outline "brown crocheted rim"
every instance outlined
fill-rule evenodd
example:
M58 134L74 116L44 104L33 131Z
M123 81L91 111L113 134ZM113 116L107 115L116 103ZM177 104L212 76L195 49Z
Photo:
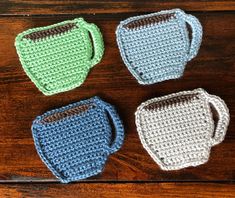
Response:
M183 103L188 102L186 103L193 101L191 100L199 99L198 95L200 94L198 93L194 93L192 94L188 94L177 96L171 97L173 98L165 99L160 101L154 102L149 104L144 107L145 110L154 110L158 108L163 108L176 104Z
M35 32L29 34L24 36L23 38L29 39L35 41L39 39L42 39L47 37L56 35L67 32L76 27L77 27L75 23L67 23L67 24L56 26L58 27L53 27L49 29L45 30L42 30Z
M154 16L151 16L135 20L124 25L122 26L125 28L131 29L135 29L140 27L145 26L152 24L157 24L162 22L166 22L173 18L176 18L176 14L174 12L172 13L162 14Z
M92 103L88 104L86 104L75 107L72 108L64 111L55 113L51 115L47 116L44 118L43 118L41 122L44 123L49 123L57 121L70 116L77 115L81 114L81 113L85 112L89 109L94 107L95 105Z

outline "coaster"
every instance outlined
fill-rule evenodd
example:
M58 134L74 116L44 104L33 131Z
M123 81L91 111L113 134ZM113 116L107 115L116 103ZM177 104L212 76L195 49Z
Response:
M97 64L102 58L104 51L104 46L102 36L98 27L94 24L90 24L86 22L81 18L77 18L77 19L65 21L60 23L48 26L31 29L19 34L16 38L15 44L19 58L25 72L43 94L47 95L51 95L73 89L81 85L85 80L91 67Z
M42 160L51 171L62 183L66 183L86 178L102 172L106 161L109 155L117 151L121 147L124 137L124 129L121 121L114 107L97 97L93 97L61 108L49 111L35 119L32 125L32 133L37 151ZM115 128L115 137L112 137L112 128Z
M189 61L197 55L202 39L202 27L198 19L191 15L185 13L179 9L175 9L171 10L168 10L141 16L132 17L120 22L116 31L117 41L121 56L128 69L141 85L151 84L163 81L165 80L178 78L182 76L187 62ZM187 24L191 27L192 33L192 40L189 39L189 33L187 28Z
M223 100L216 96L208 94L205 90L199 88L192 91L185 91L149 100L141 104L136 111L136 121L137 129L142 144L149 154L160 167L164 170L176 170L191 166L197 166L206 163L209 158L211 147L220 143L223 141L226 133L230 118L228 109ZM217 113L218 117L218 122L216 123L213 118Z

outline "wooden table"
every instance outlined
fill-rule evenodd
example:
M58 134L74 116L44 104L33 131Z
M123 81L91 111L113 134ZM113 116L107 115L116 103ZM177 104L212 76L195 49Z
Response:
M235 60L235 1L230 0L168 0L164 1L156 0L142 1L127 0L105 1L47 0L42 1L36 0L0 0L0 7L0 184L0 197L128 197L174 197L178 196L195 197L235 197L235 187L233 183L235 178ZM179 91L192 89L202 87L212 94L218 95L226 101L231 113L231 122L224 142L212 148L211 156L209 162L196 168L188 168L178 171L163 172L143 148L138 137L134 121L134 113L137 107L141 102L151 98ZM41 161L35 150L30 128L33 119L38 115L48 110L90 97L97 95L116 106L125 124L125 142L120 151L110 157L102 174L82 181L64 185L60 184ZM124 65L120 57L115 38L115 30L119 21L131 16L168 9L178 7L199 18L203 26L204 32L202 45L197 57L188 63L183 78L176 80L172 80L149 86L141 86L135 80ZM29 28L48 25L80 16L84 17L89 22L93 22L99 26L103 34L105 43L105 54L100 64L94 67L83 85L71 91L47 97L40 92L25 74L18 59L14 45L14 40L17 34Z

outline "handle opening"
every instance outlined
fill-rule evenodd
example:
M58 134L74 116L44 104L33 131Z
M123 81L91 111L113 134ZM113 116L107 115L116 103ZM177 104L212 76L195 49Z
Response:
M213 136L211 137L212 145L216 145L223 141L225 137L229 122L230 118L229 113L229 111L224 101L218 97L217 96L209 95L208 96L208 101L210 105L210 106L214 106L212 108L211 107L214 119L216 121L215 125L216 124L215 130ZM216 111L216 113L213 112L214 111Z
M105 102L100 99L99 98L99 102L107 112L109 114L108 116L112 121L111 128L113 128L115 129L115 133L116 134L112 133L112 141L110 141L111 143L109 147L109 153L111 154L115 152L120 149L121 146L124 140L124 128L119 116L118 115L115 109L109 104Z
M193 15L183 13L183 19L188 23L191 28L191 43L190 43L188 55L187 60L189 61L194 58L197 54L199 50L201 44L202 38L202 27L199 21L196 17L192 16Z
M101 59L103 55L104 51L104 45L102 35L98 27L94 24L90 24L85 21L81 18L78 21L79 24L83 27L89 31L92 42L93 48L93 55L90 61L91 63L91 67L98 63Z
M212 114L212 118L214 122L214 125L217 126L218 124L219 119L219 115L215 107L210 103L209 104ZM214 132L212 136L213 139L215 136L215 129Z

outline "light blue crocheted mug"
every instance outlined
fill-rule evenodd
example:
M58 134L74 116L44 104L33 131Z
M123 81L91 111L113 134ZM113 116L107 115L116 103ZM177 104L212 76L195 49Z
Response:
M151 84L163 81L165 80L178 78L182 76L187 62L189 61L197 55L202 39L202 27L198 19L191 15L185 13L179 9L175 9L171 10L168 10L141 16L132 17L120 22L116 31L117 41L121 56L125 64L134 77L137 79L140 84ZM190 42L187 27L188 23L192 30L192 38Z
M99 97L94 97L61 108L49 111L38 117L34 120L32 127L32 131L35 145L38 153L42 160L55 176L63 183L74 181L89 177L97 174L101 172L109 155L117 151L122 145L124 137L124 129L121 121L114 107L100 99ZM116 130L116 135L112 139L112 128Z

